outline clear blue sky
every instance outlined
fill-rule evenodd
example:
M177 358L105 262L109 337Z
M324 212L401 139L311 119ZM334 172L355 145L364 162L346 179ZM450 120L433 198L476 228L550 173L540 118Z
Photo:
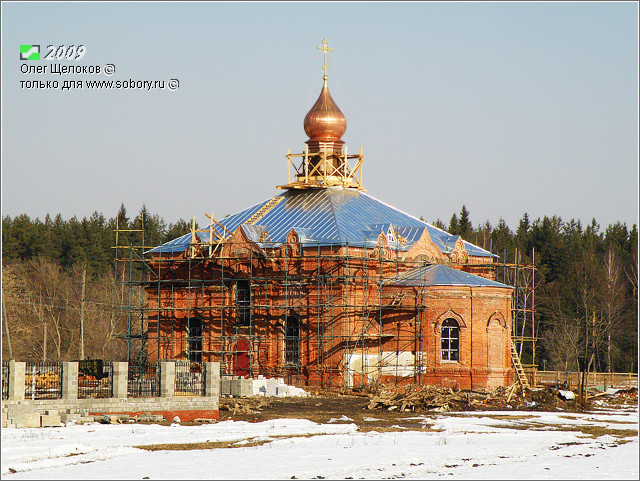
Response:
M551 214L588 223L594 218L604 227L615 222L638 223L638 6L637 2L431 3L126 3L44 3L2 2L2 215L43 217L47 214L84 218L96 210L111 218L123 202L132 218L143 204L169 222L195 215L201 224L208 224L204 211L222 218L281 192L274 187L286 182L285 152L302 152L304 144L303 118L321 91L321 54L316 48L325 36L334 50L329 59L329 85L334 98L348 119L344 139L353 153L362 145L365 155L364 184L370 194L413 215L446 221L465 204L474 225L489 220L494 226L502 216L513 229L526 211L532 219ZM25 75L19 71L22 63L45 65L51 61L20 62L19 44L55 45L86 45L84 59L62 65L116 65L115 75L98 80L180 80L179 90L21 90L20 80L96 80L96 75Z

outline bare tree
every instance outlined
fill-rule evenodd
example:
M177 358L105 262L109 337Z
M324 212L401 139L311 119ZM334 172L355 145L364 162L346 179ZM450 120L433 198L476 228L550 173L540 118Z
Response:
M623 270L620 259L614 248L610 245L607 250L604 261L605 283L600 328L603 332L602 336L606 343L606 363L608 372L612 372L612 353L615 354L615 348L612 347L620 336L625 334L622 327L629 311L627 298L625 295L625 280L623 274Z
M45 357L51 360L71 360L79 358L80 317L81 313L82 267L65 271L55 262L40 257L29 261L3 266L3 291L11 332L14 358L20 360L41 360ZM86 357L110 360L122 360L127 356L122 337L127 331L127 313L113 308L115 298L127 295L122 284L115 282L112 274L87 276L86 280L84 332ZM8 355L3 342L3 356Z
M580 328L574 320L559 316L550 331L547 331L544 338L546 348L552 369L564 371L579 371L579 360L581 349L581 335Z

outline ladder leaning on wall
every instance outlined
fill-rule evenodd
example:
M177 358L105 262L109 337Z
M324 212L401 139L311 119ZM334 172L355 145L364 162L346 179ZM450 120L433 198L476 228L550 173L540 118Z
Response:
M520 358L516 349L515 345L512 341L511 346L511 357L514 368L517 375L519 384L524 391L525 388L529 389L530 387L526 374L521 363Z
M286 196L280 195L276 196L269 200L257 211L248 219L243 223L248 224L254 224L261 219L270 211L277 206Z

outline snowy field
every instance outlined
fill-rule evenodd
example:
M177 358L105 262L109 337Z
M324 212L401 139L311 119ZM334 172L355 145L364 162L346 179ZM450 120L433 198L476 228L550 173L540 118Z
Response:
M584 414L532 412L475 412L411 417L398 415L398 422L415 424L415 429L363 432L347 418L324 424L298 419L281 419L256 423L231 421L195 426L165 426L132 424L108 425L96 424L34 429L2 429L2 479L242 479L343 478L500 479L639 479L638 408L631 410L604 411ZM227 442L234 448L148 451L132 446L165 443L195 443L200 442Z

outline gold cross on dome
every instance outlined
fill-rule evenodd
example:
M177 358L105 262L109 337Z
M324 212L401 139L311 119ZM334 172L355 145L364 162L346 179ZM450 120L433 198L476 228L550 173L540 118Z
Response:
M321 46L317 47L317 49L322 50L324 54L324 63L322 67L323 71L323 79L327 81L328 78L326 74L326 70L328 66L327 63L327 54L329 51L333 51L333 49L328 47L328 42L325 36L322 43L324 44L320 47Z

